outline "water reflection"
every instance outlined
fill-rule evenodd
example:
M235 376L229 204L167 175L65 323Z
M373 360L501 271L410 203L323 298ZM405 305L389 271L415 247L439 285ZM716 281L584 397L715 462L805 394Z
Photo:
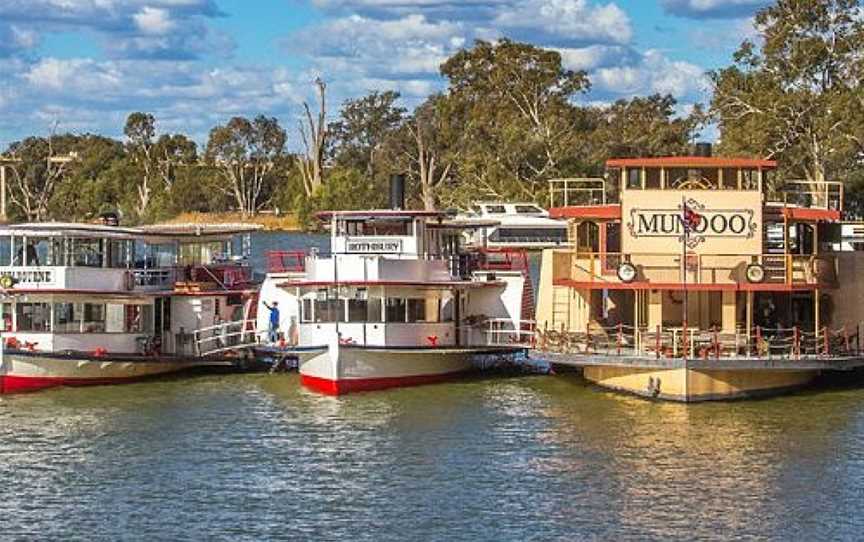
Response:
M858 510L864 479L864 393L860 390L826 391L763 401L690 405L651 402L598 390L573 377L492 378L336 398L317 395L301 388L296 375L250 375L181 379L114 387L55 391L0 399L0 510L4 536L25 538L152 539L241 539L461 540L684 539L756 538L761 539L857 538L864 524Z

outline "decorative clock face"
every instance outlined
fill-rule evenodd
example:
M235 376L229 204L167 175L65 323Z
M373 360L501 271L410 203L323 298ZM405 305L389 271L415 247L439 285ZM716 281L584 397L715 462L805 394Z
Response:
M759 283L763 281L765 277L765 273L764 269L761 265L757 264L749 264L746 269L746 277L749 282L754 283Z
M634 265L625 262L621 264L618 268L617 273L619 279L623 282L628 283L636 279L637 271Z

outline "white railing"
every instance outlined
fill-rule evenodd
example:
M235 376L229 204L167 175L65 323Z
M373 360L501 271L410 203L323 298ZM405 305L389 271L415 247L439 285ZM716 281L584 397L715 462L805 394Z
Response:
M226 322L198 329L193 332L193 343L196 355L201 356L240 350L259 344L262 337L267 335L267 330L260 331L256 329L256 320L241 320L239 321Z

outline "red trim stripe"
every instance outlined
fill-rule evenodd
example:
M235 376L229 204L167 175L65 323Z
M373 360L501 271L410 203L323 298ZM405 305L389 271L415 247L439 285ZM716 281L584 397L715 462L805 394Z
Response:
M77 378L55 377L29 377L10 375L2 375L0 378L0 394L6 394L38 391L44 389L63 386L70 386L75 387L99 385L108 385L130 383L146 378L146 376L123 377L109 378Z
M305 375L301 375L301 384L313 390L324 394L333 396L356 392L380 390L390 388L416 386L443 382L453 380L465 374L465 370L464 371L430 375L418 375L402 377L394 377L351 379L333 380Z

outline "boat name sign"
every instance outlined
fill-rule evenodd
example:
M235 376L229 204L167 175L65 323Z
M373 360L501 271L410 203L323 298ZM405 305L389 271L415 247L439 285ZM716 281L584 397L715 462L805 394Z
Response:
M754 237L758 228L752 209L710 209L691 198L687 202L688 208L693 209L701 218L691 229L687 241L691 248L711 237L739 238L750 239ZM680 206L676 209L646 208L631 208L628 228L633 238L644 237L684 237L683 213Z
M398 253L402 252L402 239L370 238L363 238L361 239L348 239L346 252L351 253Z
M34 284L50 284L54 282L54 275L52 270L12 270L3 274L12 277L15 283Z

